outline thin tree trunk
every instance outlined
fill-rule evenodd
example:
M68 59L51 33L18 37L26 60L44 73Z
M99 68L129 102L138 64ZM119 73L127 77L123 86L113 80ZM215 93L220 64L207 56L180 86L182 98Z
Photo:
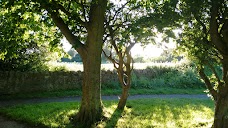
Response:
M118 103L117 109L121 109L120 110L124 109L125 106L127 101L129 89L131 87L128 85L122 88L122 93Z
M128 93L131 86L131 73L133 68L133 64L131 67L132 62L132 58L130 54L130 49L134 46L133 44L131 48L131 44L128 48L127 46L127 51L125 51L125 52L127 56L127 58L126 62L124 62L124 58L125 57L119 56L120 59L119 64L118 74L119 80L122 86L122 94L119 101L117 108L118 109L123 110L126 105L127 100L128 96ZM126 70L124 72L124 70L123 66L125 65Z

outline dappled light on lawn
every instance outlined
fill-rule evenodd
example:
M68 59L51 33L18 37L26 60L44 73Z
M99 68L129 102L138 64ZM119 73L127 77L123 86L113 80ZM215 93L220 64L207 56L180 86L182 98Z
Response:
M179 100L181 101L175 100L167 101L163 100L159 101L157 100L150 102L152 101L146 100L142 100L138 103L138 101L130 101L130 102L133 106L131 109L130 113L126 112L125 115L120 118L117 124L118 127L124 126L129 127L149 127L166 128L170 128L183 127L187 128L192 127L210 127L212 123L212 119L213 113L212 109L204 105L200 105L198 106L199 103L195 104L189 104L188 105L187 100ZM176 103L171 103L173 102L178 102ZM141 105L136 105L134 104L139 104ZM185 103L180 103L183 102Z
M211 106L213 104L209 104L206 102L212 102L208 100L195 100L197 101L192 100L182 99L178 100L174 99L168 100L162 100L156 99L152 101L151 99L142 99L144 100L139 100L129 101L127 106L132 106L128 108L126 106L123 112L119 114L121 116L114 117L117 119L108 120L110 121L103 122L98 125L99 128L104 127L108 124L108 125L113 124L110 126L117 127L146 127L167 128L175 128L180 127L184 128L195 127L207 128L211 126L213 121L213 110ZM111 121L114 120L118 120L116 123ZM110 116L109 114L108 119Z
M76 114L78 111L79 105L78 101L77 103L73 102L72 102L65 103L45 103L30 105L23 105L7 108L3 109L0 112L1 114L3 110L5 114L13 119L20 121L25 122L32 125L39 126L44 127L42 126L57 128L69 126L71 125L70 119L72 115Z
M70 121L71 116L75 115L78 112L74 109L70 110L63 110L55 113L54 111L54 113L50 115L49 119L45 118L41 118L40 121L40 122L44 122L44 125L52 127L64 127L71 123L71 119Z
M165 128L187 128L194 127L207 128L211 126L213 121L213 102L208 99L180 99L149 99L133 100L129 100L124 110L124 111L116 110L118 101L104 101L104 106L105 106L103 115L104 115L103 119L94 126L97 128L103 128L116 127L120 128L125 127L133 128L137 127L140 128L144 127ZM39 104L18 106L2 109L0 111L1 112L13 119L19 120L33 125L44 126L55 128L64 127L73 128L71 120L72 115L76 114L78 110L79 106L79 102L67 102L63 103L45 103Z

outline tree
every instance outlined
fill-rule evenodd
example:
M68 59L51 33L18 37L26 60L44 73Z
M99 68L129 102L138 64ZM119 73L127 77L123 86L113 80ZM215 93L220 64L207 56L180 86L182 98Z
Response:
M101 58L102 46L103 42L102 41L104 30L104 18L106 7L107 0L94 0L90 2L74 2L70 1L63 4L54 1L44 4L40 2L41 6L45 8L51 16L52 19L66 38L78 52L82 58L84 71L83 75L82 98L81 104L76 120L78 122L82 122L82 124L88 127L92 124L100 119L102 115L102 109L100 89L100 72ZM86 39L83 37L87 36ZM82 13L82 15L79 14Z
M227 0L204 0L200 1L194 0L180 0L178 6L178 12L182 17L183 31L181 35L181 39L179 41L181 51L187 51L188 55L197 63L198 70L201 77L204 81L209 91L213 98L215 105L214 123L212 127L217 128L223 128L228 127L228 65L228 29L227 4ZM210 77L209 74L205 73L205 68L209 68L213 74L213 77ZM217 66L221 66L223 70L222 71L222 78L216 69Z
M104 23L107 0L95 0L89 1L85 0L73 1L62 1L48 0L50 1L34 0L4 1L2 0L1 3L5 2L7 6L21 6L20 12L15 15L26 12L31 11L31 13L38 12L42 15L41 20L48 24L52 26L57 25L58 29L65 37L68 41L76 50L82 58L84 71L83 75L82 98L81 105L78 113L75 119L78 125L82 124L85 127L89 127L95 122L101 119L102 113L103 112L101 100L100 87L100 73L101 57L103 41L104 27Z
M228 127L227 119L228 105L228 65L228 56L228 40L227 36L228 30L227 7L227 0L204 0L200 1L194 0L175 0L171 1L167 0L157 4L155 6L151 5L151 2L147 2L146 4L149 9L155 12L150 14L146 17L141 20L146 24L150 24L155 25L158 30L166 30L166 27L169 27L170 29L178 27L183 31L178 40L180 46L183 46L181 50L187 51L188 55L197 60L199 73L203 80L204 80L209 91L213 97L215 102L215 109L214 122L213 127L218 128L224 127ZM212 73L214 74L214 78L210 79L205 72L204 69L207 65L210 68ZM222 65L223 73L221 78L218 73L215 69L215 67L221 65ZM167 30L166 35L174 37L172 36L174 35ZM156 21L160 19L160 23ZM153 18L156 20L149 20Z
M105 40L106 47L109 47L109 51L105 50L103 50L104 55L114 64L114 68L117 70L118 78L122 88L122 92L117 108L123 110L126 104L128 96L128 93L131 86L131 82L133 66L133 59L131 55L131 50L133 46L137 43L149 43L154 40L152 39L153 32L151 28L141 27L136 21L147 13L143 12L144 7L143 6L142 7L140 2L137 2L133 0L131 2L130 0L125 2L116 4L117 3L110 3L107 10L106 14L105 27L106 27Z
M8 71L11 70L18 70L22 71L33 70L43 70L43 63L51 59L50 55L54 55L50 52L62 51L57 43L59 40L60 35L56 33L55 28L48 26L43 23L39 21L40 14L36 13L25 12L19 11L21 7L17 6L13 6L7 10L5 4L1 4L0 13L0 26L1 30L0 35L0 70ZM42 31L42 33L39 32Z

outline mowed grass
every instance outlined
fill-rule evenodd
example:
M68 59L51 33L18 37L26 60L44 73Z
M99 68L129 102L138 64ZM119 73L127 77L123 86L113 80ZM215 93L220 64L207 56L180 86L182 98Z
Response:
M129 100L126 107L125 107L124 111L117 111L116 109L118 101L104 101L104 115L106 118L100 122L93 127L100 128L104 127L109 128L115 127L122 128L193 128L197 127L204 128L210 127L212 125L213 117L213 102L208 99L180 99L149 99L133 100ZM6 108L1 108L0 112L10 118L27 123L34 126L43 126L57 128L63 128L65 127L70 128L74 126L71 123L70 119L72 115L76 114L79 108L79 102L68 102L64 103L47 103L28 105L17 106Z

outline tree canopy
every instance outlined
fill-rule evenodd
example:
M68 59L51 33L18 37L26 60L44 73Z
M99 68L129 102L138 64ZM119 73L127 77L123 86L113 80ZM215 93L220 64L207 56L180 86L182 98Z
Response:
M182 52L186 51L189 57L197 64L200 76L204 81L207 87L215 102L216 107L215 110L214 123L213 127L217 128L224 127L228 127L226 116L227 116L228 106L223 104L227 104L228 94L227 96L228 88L228 79L227 75L228 67L228 41L227 37L228 31L228 18L227 7L228 0L204 0L200 1L194 0L180 0L177 6L177 11L181 17L182 31L178 41ZM209 68L213 74L213 77L210 77L209 74L205 73L205 68ZM221 78L217 69L215 68L219 66L223 69L223 73Z
M6 3L2 3L0 9L0 26L1 30L0 35L0 46L1 44L0 51L0 70L19 70L23 71L30 70L38 70L38 67L43 65L44 62L54 57L51 52L61 51L60 45L58 43L60 39L61 35L57 31L55 26L48 25L42 21L42 15L39 13L34 13L28 10L23 9L23 5L15 5L8 8Z

